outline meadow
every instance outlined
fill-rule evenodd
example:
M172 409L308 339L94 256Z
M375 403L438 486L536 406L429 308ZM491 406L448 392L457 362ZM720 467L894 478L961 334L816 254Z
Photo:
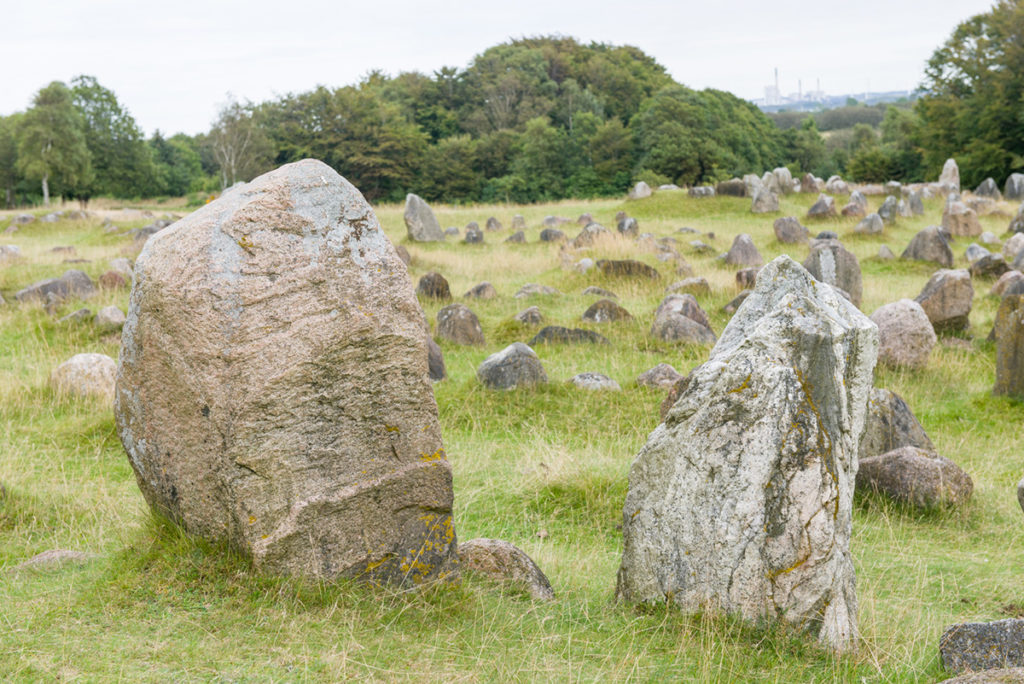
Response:
M786 252L801 262L808 247L778 244L771 229L776 216L794 215L813 233L834 229L860 260L864 281L862 311L918 294L937 266L876 257L880 244L899 254L916 231L941 219L941 200L928 200L924 217L901 219L878 237L852 234L856 218L807 223L803 216L816 197L790 194L777 215L751 215L747 198L690 199L684 192L661 192L646 200L565 201L555 204L434 207L442 227L497 217L507 227L475 246L451 240L442 244L408 243L401 205L375 207L383 228L395 243L407 246L413 283L430 270L444 274L456 298L478 314L488 343L481 348L442 343L449 378L434 385L446 449L454 471L455 525L459 538L497 537L521 546L547 573L558 598L550 603L467 574L460 584L411 593L254 574L246 559L183 534L149 514L115 430L112 410L101 401L58 396L47 386L51 369L80 351L117 355L120 335L99 332L89 323L60 323L40 307L13 303L13 292L42 278L80 267L95 279L119 256L133 257L139 246L124 232L152 219L120 221L117 233L103 231L99 219L28 224L0 241L22 249L19 260L0 265L0 681L938 681L950 676L941 669L937 641L951 623L1024 616L1024 518L1016 499L1015 484L1024 475L1024 405L1005 397L993 397L995 346L986 340L999 302L987 293L993 281L976 278L970 336L940 339L924 371L899 371L878 367L874 381L904 397L941 453L968 471L975 485L973 500L959 511L914 511L873 496L857 496L852 544L859 602L860 650L838 657L779 624L748 624L723 615L690 615L614 602L615 575L622 551L621 520L630 463L658 423L665 392L635 384L636 376L663 361L684 374L707 358L709 347L671 345L648 336L666 285L679 279L653 252L620 237L585 252L561 253L561 246L537 241L546 214L575 218L584 211L614 232L616 211L637 217L641 231L679 239L678 248L698 276L707 278L713 291L698 299L720 335L730 316L720 309L738 293L733 268L688 248L695 236L726 252L735 235L749 232L766 261ZM536 348L551 382L532 390L489 391L474 377L482 359L514 341L528 341L537 330L512 323L523 308L538 305L547 323L598 330L611 345L543 345ZM659 269L659 282L580 274L571 268L579 258L637 258ZM590 284L612 290L635 320L594 325L579 320L596 298L581 293ZM76 549L93 555L85 562L55 569L14 569L21 562L51 548ZM622 392L585 392L568 383L573 375L590 370L616 379ZM128 290L105 291L84 303L69 301L58 317L82 306L127 308ZM527 245L503 244L514 214L523 214ZM463 300L460 295L483 280L499 292L493 301ZM512 297L524 283L549 284L562 292L555 296ZM65 265L55 246L73 246L88 263ZM982 227L1002 236L1010 218L986 215ZM422 301L431 323L443 303ZM968 239L953 245L959 269ZM715 238L676 232L686 226Z

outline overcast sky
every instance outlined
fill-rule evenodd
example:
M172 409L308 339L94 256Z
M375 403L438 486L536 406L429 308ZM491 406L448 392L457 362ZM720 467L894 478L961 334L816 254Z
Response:
M230 91L239 100L261 101L323 85L334 87L355 83L370 70L431 72L444 65L463 68L482 50L515 37L560 34L581 40L636 45L661 63L676 80L694 88L715 87L749 99L762 97L777 66L782 93L796 92L800 78L806 92L819 80L826 94L913 89L919 84L926 60L960 21L991 8L992 0L935 0L926 3L880 0L846 3L778 0L682 1L527 0L490 2L360 0L232 2L185 0L170 3L129 0L50 0L39 3L4 3L0 55L5 66L0 88L0 115L27 109L35 92L52 80L68 81L78 74L92 75L117 95L148 135L155 131L196 133L206 131Z

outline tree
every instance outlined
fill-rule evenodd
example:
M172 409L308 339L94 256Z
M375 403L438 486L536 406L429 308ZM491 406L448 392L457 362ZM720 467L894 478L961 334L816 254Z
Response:
M17 114L6 117L0 117L0 186L4 191L5 206L9 208L14 205L14 193L19 177L17 166L17 145L16 132L18 128L21 115Z
M81 75L72 80L72 99L82 118L86 145L89 151L93 173L89 185L77 188L83 195L100 194L119 196L138 196L155 191L156 172L150 152L143 135L131 114L122 107L114 93L101 85L93 76Z
M199 153L191 139L183 134L177 134L166 140L158 129L148 142L154 161L156 172L156 187L159 194L174 196L179 196L200 190L206 177L202 169Z
M221 175L222 190L242 180L250 180L268 167L270 152L269 142L265 134L254 119L251 105L239 103L229 95L228 101L221 109L209 135L208 140Z
M62 82L54 81L39 91L33 100L33 106L25 113L19 126L18 169L28 177L41 183L44 205L49 205L51 179L59 189L87 186L91 178L91 169L89 153L85 140L84 125L80 112L74 106L71 92Z

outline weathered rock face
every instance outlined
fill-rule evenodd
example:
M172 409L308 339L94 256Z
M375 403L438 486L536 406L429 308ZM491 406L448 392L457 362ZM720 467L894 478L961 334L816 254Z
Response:
M816 202L808 209L807 216L809 219L836 218L835 200L830 195L821 194Z
M445 237L440 225L428 204L417 195L410 193L406 198L404 217L409 239L420 242L443 241Z
M492 216L487 219L485 226L487 231L500 231L503 227L501 223L497 218Z
M45 301L50 293L62 299L73 297L84 298L91 297L95 292L95 287L88 275L79 270L68 270L58 278L49 279L37 282L15 293L15 299L20 302Z
M109 332L121 330L126 320L125 314L116 306L108 306L100 310L95 317L95 324L102 332Z
M1024 667L1024 619L1008 619L987 623L966 623L954 625L948 628L940 639L939 648L943 666L952 672L988 670L996 668Z
M921 306L929 318L936 333L955 332L969 329L969 316L972 306L974 292L969 272L962 269L951 270L943 268L933 274L922 291L915 299Z
M747 234L738 234L734 240L730 249L725 257L725 263L738 266L761 266L764 262L762 257L753 242L752 238Z
M569 381L578 388L593 391L621 391L621 387L615 380L604 374L595 372L585 372L576 375Z
M884 229L884 220L876 213L871 213L863 219L854 227L853 232L866 235L877 235L882 233Z
M609 340L598 333L589 330L578 328L569 328L561 326L545 326L528 342L530 346L553 343L562 344L577 344L581 343L600 344L610 344Z
M703 344L713 344L717 338L710 326L708 317L692 294L670 294L664 298L657 309L650 333L653 337L670 342L681 342Z
M886 453L861 459L856 477L858 489L878 492L900 502L924 509L939 507L954 507L967 503L974 489L971 477L952 461L931 451L912 446L904 446Z
M1005 199L1017 201L1024 199L1024 174L1018 173L1012 173L1007 179L1004 188L1004 193Z
M857 632L854 571L849 546L857 453L877 351L876 326L832 289L817 282L795 262L783 255L764 267L756 289L740 307L706 362L684 379L682 393L633 463L623 518L624 552L616 592L620 599L650 603L668 601L690 612L713 607L749 618L778 617L806 627L833 649L853 649Z
M525 325L540 325L543 321L543 316L540 310L537 306L531 306L519 312L514 316L514 320Z
M992 287L989 292L990 295L998 296L1002 296L1009 287L1023 280L1024 280L1024 274L1016 270L1010 270L1003 274Z
M861 301L862 293L862 278L860 266L856 256L847 250L836 240L821 240L812 247L810 255L803 263L804 268L820 281L838 288L848 294L854 305L859 306Z
M783 194L790 194L794 192L794 181L792 175L789 169L785 167L776 167L772 172L780 192Z
M549 227L542 230L539 236L539 240L542 242L558 242L563 241L567 238L564 232L556 228Z
M117 369L117 362L108 356L95 353L80 353L58 366L51 372L50 383L55 391L82 397L94 396L110 400L114 398L115 377Z
M516 342L488 357L478 366L477 379L486 386L495 389L512 389L518 387L542 384L548 381L545 371L536 353L527 344Z
M978 236L983 232L975 211L962 202L949 202L943 214L942 227L951 235L955 237L964 236Z
M613 236L608 230L599 224L595 223L591 223L582 229L578 235L573 239L572 244L575 248L586 247L590 247L601 241L608 240Z
M638 181L630 191L628 195L630 199L641 199L650 197L653 193L649 185L643 181Z
M666 390L671 389L683 376L676 371L670 364L665 363L661 363L653 368L639 375L636 380L637 385L644 386L654 387Z
M902 397L886 389L880 388L873 388L870 393L864 430L860 443L859 454L861 459L886 453L905 446L913 446L929 452L935 452L934 445Z
M760 185L751 191L748 186L749 193L752 198L751 209L751 213L771 213L779 211L779 201L778 196L770 190Z
M465 236L463 241L468 244L482 244L484 241L484 235L478 224L476 222L472 222L465 227Z
M548 579L532 559L523 551L509 542L496 539L478 538L459 544L459 557L465 569L501 582L507 582L522 588L535 600L553 600L555 595Z
M919 231L913 238L900 257L904 259L935 262L948 268L952 267L954 258L951 247L940 226L929 226Z
M895 225L898 213L898 202L895 196L889 195L880 207L877 213L885 225Z
M1013 263L1017 257L1024 249L1024 233L1015 233L1003 244L1002 251L1005 260L1009 263Z
M800 183L800 193L819 193L824 190L825 182L809 173L805 173L802 177Z
M1002 255L998 254L987 254L972 262L968 270L972 278L999 278L1010 270Z
M636 219L628 216L618 222L617 229L620 234L627 237L636 237L639 232L639 225Z
M582 316L582 320L595 323L616 322L614 321L631 320L633 317L626 309L609 299L601 299L589 307Z
M407 585L441 579L451 573L456 541L451 521L452 483L428 372L428 334L408 274L362 195L326 164L308 159L274 170L227 194L149 239L138 260L118 370L116 405L117 428L148 504L200 537L226 541L252 558L256 567L270 572L330 578L344 576Z
M463 297L487 300L493 299L497 297L497 293L495 287L489 282L485 281L478 284L469 290L464 295Z
M901 300L881 306L871 316L871 320L878 326L880 343L878 361L892 367L923 368L927 365L929 355L937 340L932 324L924 310L918 302L908 299Z
M993 332L996 343L996 378L993 394L1024 397L1024 295L1012 294L1004 297L997 312Z
M485 341L483 332L477 316L466 306L460 303L455 303L442 308L437 315L437 333L440 338L462 345L483 345Z
M801 225L796 217L782 217L775 220L773 224L773 229L777 240L782 243L793 244L807 242L809 235L807 228Z
M993 178L990 177L981 182L974 191L974 194L981 197L985 197L1000 201L1002 200L1002 194L999 190L998 187Z
M938 183L945 192L960 192L960 176L958 166L954 159L950 158L945 162L939 178Z
M433 299L446 301L452 298L448 281L440 274L436 272L429 272L420 278L417 287L416 294L428 299Z
M719 182L716 186L716 193L719 195L742 197L746 196L746 185L742 179L734 178L729 180Z

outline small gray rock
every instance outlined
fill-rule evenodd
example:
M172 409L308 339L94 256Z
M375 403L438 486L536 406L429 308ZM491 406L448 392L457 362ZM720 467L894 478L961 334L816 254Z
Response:
M582 321L597 323L613 322L625 320L630 320L634 317L625 309L610 299L601 299L589 307L582 316Z
M514 320L526 325L540 325L543 321L543 317L540 309L536 306L531 306L519 312L514 316Z
M561 295L560 291L552 287L534 283L529 283L522 286L518 292L513 296L516 298L524 298L537 295Z
M547 227L540 232L539 239L542 242L560 242L565 240L566 236L564 232L556 228L551 227Z
M922 291L915 299L925 311L937 334L969 330L969 315L971 311L974 292L969 271L961 269L953 270L943 269L933 274Z
M871 235L877 235L882 233L884 229L884 222L878 213L873 213L868 215L863 219L854 227L853 232L858 234Z
M809 235L807 228L801 225L797 218L790 216L777 218L773 224L773 229L777 240L782 243L789 244L807 243Z
M522 244L526 243L525 233L521 230L518 230L512 234L512 235L505 239L504 243L518 244Z
M103 308L96 314L95 321L96 327L105 332L120 331L126 322L126 314L116 306L108 306Z
M666 293L670 294L675 293L684 294L688 293L697 296L703 296L711 294L711 288L706 278L702 277L690 277L673 283L666 288Z
M464 295L465 298L472 298L486 300L497 298L497 293L494 287L490 282L485 281L478 284L469 290Z
M748 193L752 196L751 209L751 213L773 213L779 211L779 199L777 194L762 186L758 186L752 193Z
M593 331L577 328L569 328L561 326L546 326L539 331L529 342L530 347L540 344L556 343L561 344L576 344L580 343L599 344L610 344L609 340L603 336Z
M418 242L444 241L444 234L430 206L421 198L415 194L409 193L406 198L405 208L403 217L406 225L409 239Z
M579 388L594 391L621 391L620 385L614 380L604 374L593 372L586 372L575 375L571 380L572 384Z
M452 298L448 281L440 274L436 272L429 272L420 278L417 288L416 294L428 299L443 300L451 300Z
M661 363L638 376L636 380L637 385L659 388L665 390L671 389L678 381L684 377L672 366L666 363Z
M611 299L618 299L617 295L606 289L594 286L589 286L582 291L582 295L596 296Z
M738 234L734 240L730 249L726 255L725 263L736 266L753 266L758 267L764 264L763 259L753 242L752 238L747 234Z
M477 377L482 384L494 389L512 389L516 387L529 386L546 383L548 380L543 367L536 353L527 345L516 341L501 351L487 357L478 368Z
M837 215L834 198L825 194L821 194L816 202L808 209L807 216L810 219L814 219L835 218Z
M935 452L935 447L922 426L902 397L891 391L883 388L872 388L868 402L864 430L859 447L859 457L862 459L883 454L905 446L913 446L929 452Z

